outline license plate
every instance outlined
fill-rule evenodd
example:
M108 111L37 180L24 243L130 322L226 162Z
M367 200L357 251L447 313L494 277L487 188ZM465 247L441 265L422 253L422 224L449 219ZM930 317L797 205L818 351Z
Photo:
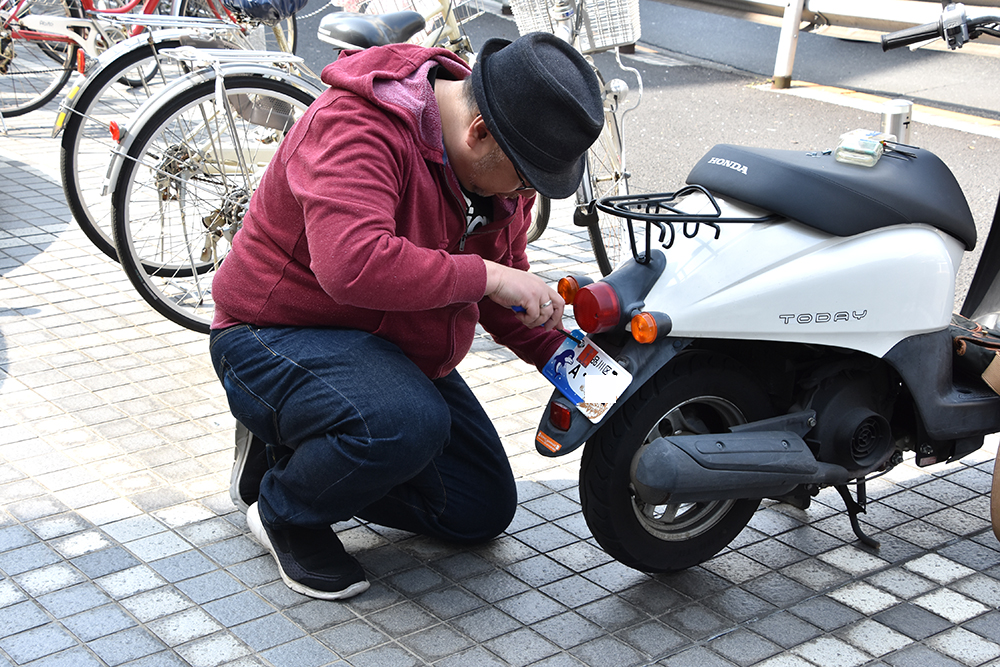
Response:
M630 373L579 331L575 330L572 334L583 342L567 339L541 370L543 375L593 423L599 422L630 384L632 377Z

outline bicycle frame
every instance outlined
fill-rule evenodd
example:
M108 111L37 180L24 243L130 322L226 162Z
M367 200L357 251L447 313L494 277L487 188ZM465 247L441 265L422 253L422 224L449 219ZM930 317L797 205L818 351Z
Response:
M12 39L31 41L69 43L75 44L89 56L94 57L99 56L98 40L102 39L107 45L112 41L99 20L103 17L123 17L142 3L141 15L149 16L154 15L159 0L131 0L121 7L103 9L96 7L93 0L81 0L85 16L81 18L29 14L20 18L15 18L28 0L18 0L4 22L5 26L9 26L16 21L16 25L10 29ZM141 33L147 26L147 21L133 24L127 36L134 36ZM219 13L213 1L209 0L209 6L218 20L225 21ZM11 5L12 1L0 3L0 9ZM226 10L227 19L232 20L231 15Z

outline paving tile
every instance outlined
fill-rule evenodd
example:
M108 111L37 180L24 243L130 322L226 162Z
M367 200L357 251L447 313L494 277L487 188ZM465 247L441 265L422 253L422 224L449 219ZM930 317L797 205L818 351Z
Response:
M59 589L45 595L37 597L38 602L42 604L55 618L61 618L94 608L109 602L109 597L92 583L87 582Z
M798 603L787 609L804 620L825 630L830 631L856 621L863 617L860 613L829 597L820 596Z
M910 603L902 603L876 615L873 619L895 630L916 640L922 640L950 627L950 623L940 616L920 607Z
M497 655L508 664L517 667L522 667L541 660L559 652L558 647L540 635L527 628L523 628L482 643L484 646Z
M1000 657L1000 645L994 642L961 628L954 628L928 639L926 643L928 647L953 658L967 665L980 665Z
M317 638L339 655L349 657L377 646L385 644L390 638L381 630L362 620L359 619L331 627L316 634Z
M302 638L263 652L260 656L276 667L320 667L337 661L337 655L311 636Z
M201 607L226 627L232 627L274 612L274 607L252 592L245 591L206 603ZM344 611L334 614L340 607L324 603L306 603L290 610L285 614L291 618L307 624L307 629L317 629L322 626L320 619L332 616L341 621L355 617L350 612Z
M369 650L352 657L351 662L359 667L379 667L383 666L402 667L409 667L419 665L419 659L403 647L397 644L388 644Z
M663 615L660 619L672 628L695 640L704 639L718 634L732 627L732 622L702 605L694 603Z
M437 661L455 653L465 650L473 645L472 641L465 635L446 625L439 624L399 639L399 643L420 658L428 663Z
M23 664L75 646L77 642L66 630L56 624L48 624L14 635L7 636L0 639L0 648L18 664Z
M818 627L786 611L780 611L761 619L748 623L746 627L750 630L770 640L786 649L805 642L818 636L823 633Z
M214 667L232 662L250 654L251 650L230 633L221 632L191 642L175 649L178 653L190 667Z
M186 643L192 640L212 634L222 629L221 625L214 620L204 611L198 608L190 608L175 614L152 621L145 625L152 632L165 644L171 647Z
M914 604L943 617L953 623L960 623L975 617L989 610L988 607L970 598L949 589L939 589L914 599Z
M910 645L914 640L876 621L869 619L865 619L842 630L839 634L843 639L857 648L872 656L880 657Z
M923 645L911 645L890 656L885 657L883 661L894 667L926 667L930 665L937 667L963 667L962 663L941 654Z
M821 664L827 667L855 667L866 664L870 660L870 656L846 643L832 637L820 637L797 647L793 649L794 653L817 664Z
M63 625L82 641L87 642L135 626L135 620L119 607L112 605L106 605L76 614L62 620Z
M0 609L0 637L11 636L32 628L47 624L51 619L40 606L30 599L25 601Z
M164 645L147 631L139 627L135 627L93 640L88 645L104 662L111 666L115 666L156 653L164 649Z
M735 664L710 650L702 646L695 646L681 651L661 660L658 664L668 667L731 667Z

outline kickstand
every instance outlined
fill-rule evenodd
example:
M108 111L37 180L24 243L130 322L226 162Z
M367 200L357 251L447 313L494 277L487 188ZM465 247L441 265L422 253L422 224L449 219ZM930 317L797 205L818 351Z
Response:
M879 549L880 545L878 541L864 533L858 519L858 514L865 512L866 501L865 482L863 478L857 481L857 501L851 498L849 490L846 484L836 485L835 488L840 494L845 503L852 528L855 534L863 544L875 549Z

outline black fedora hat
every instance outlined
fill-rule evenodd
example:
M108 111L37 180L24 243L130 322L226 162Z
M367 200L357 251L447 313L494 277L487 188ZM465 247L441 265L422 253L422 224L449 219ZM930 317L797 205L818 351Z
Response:
M599 82L591 67L580 53L560 39L548 33L538 32L525 35L512 42L502 39L490 39L483 45L471 75L475 98L487 127L503 151L527 182L541 194L551 198L566 198L576 190L582 178L586 151L598 137L604 124L603 100Z

